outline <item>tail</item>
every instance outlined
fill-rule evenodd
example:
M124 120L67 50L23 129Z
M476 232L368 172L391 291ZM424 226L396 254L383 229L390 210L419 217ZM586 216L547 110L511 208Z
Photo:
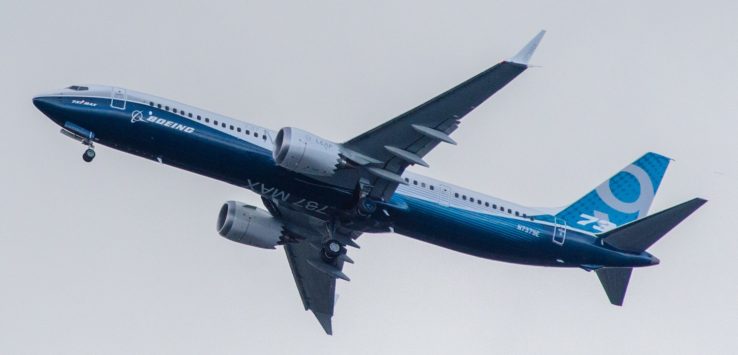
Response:
M602 233L646 216L666 170L670 162L669 158L655 153L649 152L622 170L577 201L560 211L555 217L566 222L569 227L579 229L593 233Z
M696 198L691 200L610 231L599 235L604 243L621 251L638 254L645 251L662 237L704 204L707 200ZM611 303L618 306L622 305L633 268L602 268L595 271ZM654 264L658 263L658 259L654 258Z

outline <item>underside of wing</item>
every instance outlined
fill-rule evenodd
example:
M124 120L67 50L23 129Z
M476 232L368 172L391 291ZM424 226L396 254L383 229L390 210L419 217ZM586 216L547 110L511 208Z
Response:
M320 256L321 246L307 241L303 241L298 243L285 245L286 254L300 295L305 309L312 311L327 334L332 334L332 326L331 321L335 303L335 287L337 275L331 275L329 270L320 270L321 264L325 263ZM335 265L325 266L335 268L336 271L342 273L343 261L338 261Z
M353 240L362 233L355 231L331 228L329 222L316 220L300 212L283 207L277 207L280 217L285 225L285 233L289 236L284 243L284 247L291 270L305 310L311 310L327 334L332 334L332 327L331 320L334 312L335 300L336 279L350 280L342 271L345 263L354 263L347 255L346 246L358 247Z

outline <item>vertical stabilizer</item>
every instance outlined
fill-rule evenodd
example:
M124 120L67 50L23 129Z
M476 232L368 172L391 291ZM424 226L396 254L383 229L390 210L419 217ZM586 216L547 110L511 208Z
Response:
M603 233L622 225L646 216L666 170L670 162L669 158L655 153L649 152L625 168L574 203L567 207L557 214L556 218L565 220L569 226L593 233Z

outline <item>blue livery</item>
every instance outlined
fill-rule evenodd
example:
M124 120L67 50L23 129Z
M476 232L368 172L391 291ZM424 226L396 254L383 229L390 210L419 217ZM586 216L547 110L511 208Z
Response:
M404 114L344 143L335 143L290 126L274 131L159 97L117 87L77 85L33 98L33 104L60 127L63 134L87 146L82 158L89 163L96 157L96 143L248 189L261 196L265 209L229 200L218 213L217 232L229 240L263 249L284 248L305 309L312 311L327 333L332 333L335 279L349 280L342 270L345 262L353 263L347 252L362 233L395 233L482 258L529 265L579 268L596 272L611 302L621 306L632 269L660 263L647 249L706 201L697 198L650 216L648 212L671 159L655 153L647 153L563 210L530 208L405 170L410 165L429 166L424 157L439 143L456 144L450 137L464 116L524 71L544 32L540 33L512 59L502 62Z

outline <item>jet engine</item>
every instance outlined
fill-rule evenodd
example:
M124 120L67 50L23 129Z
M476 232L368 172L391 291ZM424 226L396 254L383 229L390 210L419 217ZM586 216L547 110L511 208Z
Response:
M275 148L273 152L273 156L276 163L283 168L306 175L329 176L333 175L341 160L339 145L321 138L310 133L293 127L287 127L280 129L275 140Z
M267 211L236 201L228 201L221 208L219 213L216 227L219 234L224 237L232 241L256 247L270 249L274 249L282 237L283 226L281 222L272 216Z

